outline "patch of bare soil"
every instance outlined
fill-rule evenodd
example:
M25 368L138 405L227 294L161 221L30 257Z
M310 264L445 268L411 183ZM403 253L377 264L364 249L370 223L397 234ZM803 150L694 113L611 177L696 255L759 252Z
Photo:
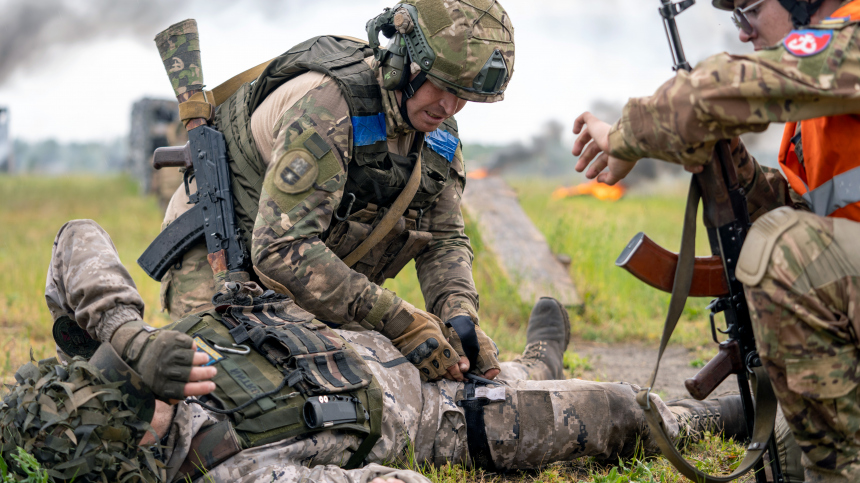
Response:
M575 342L568 349L589 360L592 369L583 371L581 378L609 382L622 381L642 386L647 383L655 364L659 347L658 342L652 346L625 344L600 344L584 342ZM690 397L684 385L685 380L695 375L701 369L690 365L696 357L693 352L679 346L670 345L664 353L654 390L667 400L686 398ZM731 392L737 392L738 388L735 376L731 375L709 397L714 397ZM714 354L716 354L717 345L714 345Z

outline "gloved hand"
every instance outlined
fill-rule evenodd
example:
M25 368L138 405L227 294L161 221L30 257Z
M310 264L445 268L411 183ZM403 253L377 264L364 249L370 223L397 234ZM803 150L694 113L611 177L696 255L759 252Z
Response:
M458 363L459 355L448 341L449 331L444 325L439 318L431 314L409 306L402 309L408 310L414 321L396 338L391 341L404 356L408 360L418 368L423 381L436 380L448 374L448 368Z
M184 399L185 384L189 381L195 352L192 349L193 339L187 335L173 330L161 330L153 328L140 321L125 323L115 331L110 341L112 346L125 362L135 370L158 398L167 401L171 399Z
M500 364L498 360L498 350L495 344L473 320L469 315L458 315L446 321L445 325L451 328L449 341L458 354L464 355L469 359L470 369L482 375L493 369L500 369Z

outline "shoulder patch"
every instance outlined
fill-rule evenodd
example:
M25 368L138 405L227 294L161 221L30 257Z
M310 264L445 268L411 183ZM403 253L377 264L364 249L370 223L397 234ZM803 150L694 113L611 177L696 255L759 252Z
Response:
M446 131L438 129L425 135L425 141L431 149L439 154L448 160L448 162L452 162L459 144L459 140L451 134Z
M289 150L282 155L274 169L275 176L274 183L277 188L286 193L291 194L301 193L311 188L316 180L319 171L319 167L316 159L307 149L295 148Z
M788 52L797 57L806 57L818 54L826 49L829 45L833 38L833 30L821 30L807 29L805 30L794 30L784 39L783 44Z
M361 116L353 116L351 119L353 130L354 146L364 146L371 145L379 141L385 141L387 138L387 133L385 121L385 117L383 113L378 113L377 115Z

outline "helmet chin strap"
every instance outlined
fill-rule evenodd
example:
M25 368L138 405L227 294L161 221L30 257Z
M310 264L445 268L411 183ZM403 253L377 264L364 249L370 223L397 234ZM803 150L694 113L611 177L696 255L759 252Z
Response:
M797 29L809 25L812 16L816 13L825 0L819 0L808 2L793 0L779 0L779 3L790 13L793 25Z
M407 101L413 97L418 89L423 85L426 80L427 76L426 72L421 71L415 78L408 82L406 84L401 91L402 94L399 106L400 114L409 127L415 130L417 130L410 120L406 106Z

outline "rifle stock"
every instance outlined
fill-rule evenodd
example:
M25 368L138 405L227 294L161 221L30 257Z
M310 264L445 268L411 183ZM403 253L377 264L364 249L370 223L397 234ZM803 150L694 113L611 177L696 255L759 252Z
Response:
M653 287L665 292L671 293L675 278L675 274L678 261L678 254L661 247L641 231L631 240L615 262L617 266L623 268L640 280ZM694 264L694 273L689 295L696 297L721 297L729 294L729 289L725 277L721 259L717 256L709 257L696 257Z

